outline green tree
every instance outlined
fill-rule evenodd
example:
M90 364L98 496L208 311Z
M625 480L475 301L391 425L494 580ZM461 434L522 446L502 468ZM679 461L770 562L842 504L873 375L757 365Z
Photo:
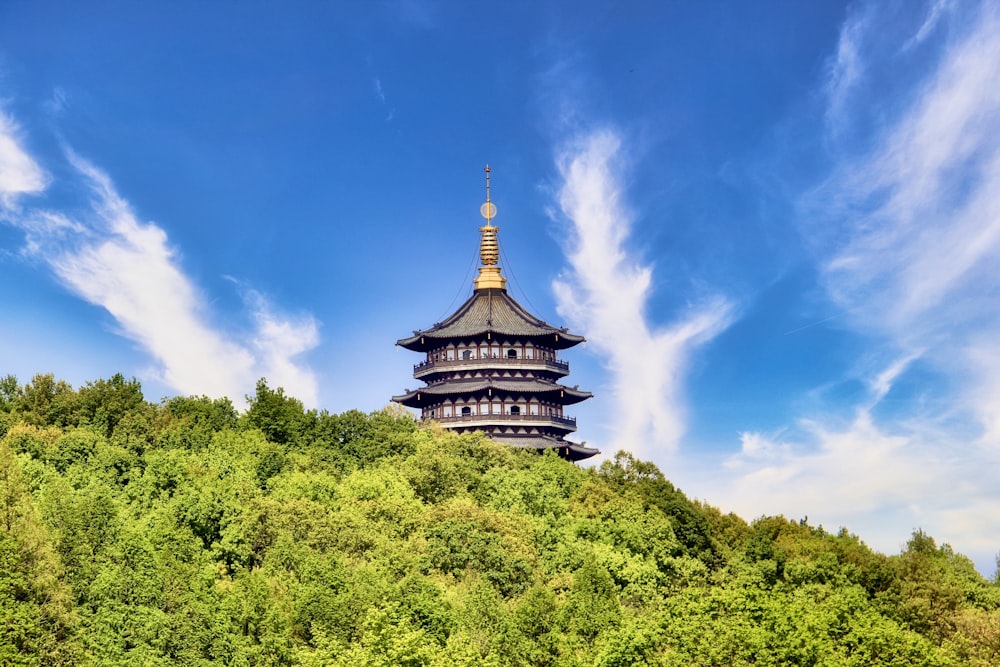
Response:
M158 441L159 446L172 448L195 449L207 447L211 441L214 433L237 427L238 415L229 398L213 399L202 397L174 397L162 403L159 410Z
M350 410L338 415L322 412L313 425L310 437L314 445L312 452L337 464L341 469L348 470L375 464L383 459L394 456L408 456L416 450L416 425L410 413L396 405L366 415L358 410Z
M637 460L634 456L626 452L617 452L613 461L605 461L600 468L600 475L617 489L630 488L642 501L645 506L656 508L671 518L674 532L686 554L699 558L713 566L721 564L722 558L716 543L711 537L711 527L704 513L667 480L654 464Z
M0 620L0 664L21 665L69 665L84 657L76 633L77 618L73 612L71 591L62 578L63 568L24 479L17 457L4 439L0 441Z
M76 391L67 383L61 380L57 381L53 374L36 374L30 383L26 384L19 392L11 393L8 389L8 394L17 397L12 400L13 410L21 421L41 427L50 426L66 426L77 423L79 397Z
M21 395L21 388L15 376L11 375L7 375L0 379L0 439L4 436L10 427L14 423L15 418L12 414Z
M146 410L151 407L145 403L139 381L134 378L127 381L121 373L116 373L111 379L88 382L79 391L79 411L81 418L91 424L106 438L111 439L112 435L119 424L128 414Z
M301 401L285 395L283 388L269 389L265 377L257 381L255 396L246 396L249 407L242 417L245 427L259 429L269 441L282 445L300 445L307 432L311 430L316 417L315 412L306 412Z
M837 534L783 517L761 517L749 525L739 517L687 499L655 466L622 452L596 470L494 443L480 435L419 427L405 410L316 414L262 381L247 413L238 417L229 400L181 396L153 406L143 401L138 383L119 376L90 383L79 391L44 374L23 387L8 375L0 389L0 664L199 665L542 665L554 667L585 665L994 665L1000 653L1000 583L981 578L969 560L919 530L901 555L880 555L844 529Z
M535 557L529 537L513 521L502 515L487 511L467 500L457 499L434 508L424 534L429 562L434 570L460 578L474 572L493 586L503 596L512 596L524 590L531 580Z
M573 575L573 583L566 602L560 612L560 627L572 637L574 642L582 642L581 646L585 647L595 640L600 633L617 627L621 620L621 608L618 600L616 588L610 574L593 559L588 559Z

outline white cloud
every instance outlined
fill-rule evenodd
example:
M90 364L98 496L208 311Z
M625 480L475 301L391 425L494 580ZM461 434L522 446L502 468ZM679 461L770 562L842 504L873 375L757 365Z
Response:
M562 182L557 198L563 214L571 223L573 233L567 252L570 268L553 283L559 313L586 335L591 345L603 356L612 375L615 409L613 448L625 448L646 456L654 452L673 452L685 428L683 385L688 362L695 349L727 327L733 310L726 300L717 297L689 310L671 326L652 328L646 313L651 290L652 267L642 265L629 254L625 246L632 220L624 203L620 183L621 139L612 131L598 131L579 138L559 153L557 161Z
M802 423L811 437L808 443L771 442L762 434L744 434L741 453L726 463L732 468L749 468L732 489L725 491L743 499L753 498L753 504L765 512L780 513L791 506L818 518L832 505L836 506L836 515L854 520L886 504L899 504L932 490L934 472L923 468L914 457L900 456L912 444L904 437L886 435L873 425L869 414L861 412L846 430L831 431L819 423ZM751 449L747 446L750 441L756 443Z
M991 338L993 352L1000 354L1000 288L995 279L1000 253L1000 86L1000 17L996 10L986 5L968 33L944 49L940 62L914 92L912 104L894 122L872 138L873 149L860 158L843 162L823 188L823 199L840 199L853 214L839 219L823 218L823 222L838 225L844 237L822 260L823 276L828 292L849 315L853 327L882 336L889 344L905 350L921 349L949 373L961 372L991 395L1000 391L998 375L976 371L983 364L964 361L972 348L980 352Z
M0 110L0 207L9 208L14 207L17 197L24 194L38 193L44 190L47 184L46 176L41 168L23 148L17 127L13 120Z
M308 406L316 406L318 401L316 378L311 370L295 361L296 357L319 345L319 331L317 323L311 315L305 314L293 318L275 311L273 305L260 293L254 290L249 293L246 300L252 311L255 324L252 343L257 361L257 375L267 377L272 387L280 386L288 389L291 395L301 400Z
M69 103L69 98L67 92L62 87L57 87L53 89L52 96L44 103L44 107L50 114L58 114L64 111L67 107Z
M918 421L896 425L898 433L889 433L875 422L868 410L859 410L851 424L836 430L818 422L802 422L803 437L797 441L773 440L760 433L742 434L743 449L725 463L733 478L714 488L712 501L750 516L795 512L809 516L811 523L833 528L847 526L877 548L894 553L914 528L921 527L974 557L981 567L988 568L998 548L995 535L1000 534L1000 518L995 511L995 490L1000 485L999 454L984 455L975 445L952 442L949 449L943 449L936 426ZM975 521L955 521L966 511L975 513ZM982 510L992 506L992 513Z
M864 15L857 15L848 18L840 34L836 56L832 59L825 89L827 100L826 118L830 129L835 133L839 131L843 109L849 102L859 79L863 74L861 70L863 66L859 55L860 41L864 25Z
M964 346L963 354L955 360L960 366L959 370L974 381L967 384L960 398L963 404L970 406L971 410L979 419L984 431L981 441L984 447L1000 452L1000 345L997 341L997 337L1000 333L995 328L970 336Z
M891 363L888 367L874 374L874 377L870 378L868 382L868 386L873 395L870 407L872 407L886 397L892 388L895 382L906 370L911 364L921 356L922 352L918 351L914 351L907 354Z
M1000 517L996 511L996 489L1000 487L1000 450L983 449L980 443L964 442L941 429L935 421L915 417L893 425L892 433L884 426L876 424L871 411L863 407L847 425L836 429L818 420L799 423L801 436L790 440L759 433L742 433L742 450L725 461L725 483L719 484L719 470L704 471L702 485L712 488L711 501L745 516L806 514L812 524L823 524L828 530L846 526L876 548L892 554L902 546L911 531L920 527L972 557L983 573L989 574L999 547Z
M860 8L843 26L838 63L826 84L834 166L831 177L804 198L805 233L818 238L817 257L826 294L843 310L842 323L875 343L862 355L895 358L894 362L858 377L869 388L848 424L837 426L827 413L804 416L789 430L799 435L771 442L763 433L743 433L741 451L726 463L732 478L725 487L723 504L744 514L802 512L829 525L846 525L879 548L894 552L913 528L922 527L971 556L987 574L1000 547L1000 517L995 510L1000 493L1000 282L1000 86L1000 11L986 2L964 17L951 2L934 3L916 35L891 44L890 18L876 14L872 5ZM893 97L906 103L893 109L890 102L847 93L869 72L876 78L899 68L898 57L931 62L924 76ZM919 400L881 412L877 410L917 361L943 380L932 403ZM883 115L880 123L864 126L873 113ZM956 17L949 31L932 29ZM863 137L862 150L850 141Z
M184 272L176 252L162 227L139 221L106 174L72 152L67 156L90 193L90 212L82 213L36 209L7 217L26 234L24 252L45 262L68 289L88 302L105 309L116 321L121 335L137 343L154 358L159 379L182 393L229 397L238 405L262 375L311 407L317 404L317 384L313 373L296 358L318 344L317 324L307 315L292 319L280 314L257 292L248 299L255 327L248 333L233 333L213 325L202 295ZM19 180L21 191L40 186L39 177Z
M925 40L933 31L941 21L945 14L953 10L955 5L954 0L936 0L927 15L923 23L917 32L911 39L907 41L903 48L905 50L913 48Z

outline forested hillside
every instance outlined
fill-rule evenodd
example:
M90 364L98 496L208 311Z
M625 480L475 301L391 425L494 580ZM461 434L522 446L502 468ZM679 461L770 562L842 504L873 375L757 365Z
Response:
M151 404L137 382L118 375L77 389L41 374L23 386L12 376L0 381L0 665L858 665L1000 665L1000 587L977 574L969 560L918 531L900 555L874 553L857 537L774 516L747 522L688 499L652 465L622 454L594 469L417 424L399 411L316 413L261 380L243 415L226 399L179 397Z

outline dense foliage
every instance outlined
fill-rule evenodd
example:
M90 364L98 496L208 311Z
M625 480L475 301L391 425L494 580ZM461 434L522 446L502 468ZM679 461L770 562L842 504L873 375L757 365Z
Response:
M902 554L885 557L852 536L773 516L745 522L688 499L653 466L622 453L595 469L583 469L557 458L496 446L478 436L458 436L437 428L419 428L408 414L394 411L317 413L261 380L243 415L228 400L179 396L154 405L144 400L139 383L119 375L76 389L45 374L22 386L11 376L0 381L0 664L7 665L752 665L1000 665L1000 585L984 580L964 557L917 531Z

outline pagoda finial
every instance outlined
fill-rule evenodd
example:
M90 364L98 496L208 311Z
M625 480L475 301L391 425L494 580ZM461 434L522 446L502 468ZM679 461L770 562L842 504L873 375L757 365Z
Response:
M474 281L475 289L505 289L506 280L502 275L498 265L499 257L499 247L497 237L498 227L492 225L492 220L495 216L497 211L496 206L491 202L490 181L491 168L487 164L484 170L486 177L486 201L480 208L480 213L488 223L478 229L481 233L480 254L482 265L479 270L479 274Z
M487 221L487 226L491 226L491 220L496 214L496 207L491 203L490 188L490 174L492 170L488 164L484 168L486 184L486 202L480 207L481 214Z

